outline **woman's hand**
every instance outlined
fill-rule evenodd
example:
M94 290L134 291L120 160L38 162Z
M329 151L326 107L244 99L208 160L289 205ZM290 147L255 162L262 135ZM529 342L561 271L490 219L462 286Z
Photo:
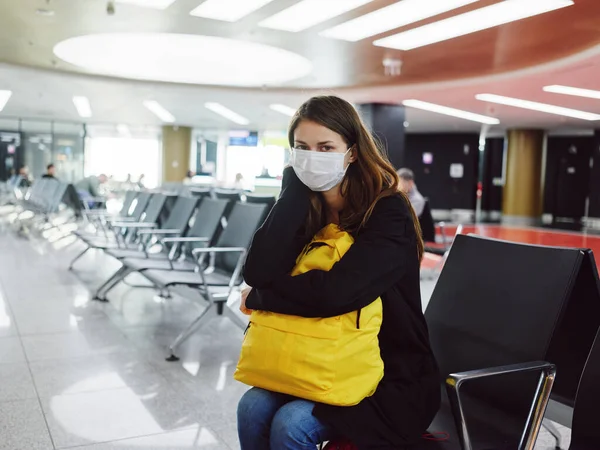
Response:
M246 300L252 289L252 287L247 287L242 290L241 293L240 311L245 315L251 315L252 311L251 309L246 308Z

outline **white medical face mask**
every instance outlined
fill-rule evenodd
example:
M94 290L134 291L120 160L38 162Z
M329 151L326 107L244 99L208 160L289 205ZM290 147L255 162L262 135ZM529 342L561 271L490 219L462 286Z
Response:
M292 149L290 162L298 178L309 188L313 191L320 192L326 191L336 186L341 183L348 167L344 165L345 156L350 150L349 148L345 153L323 152L295 149Z

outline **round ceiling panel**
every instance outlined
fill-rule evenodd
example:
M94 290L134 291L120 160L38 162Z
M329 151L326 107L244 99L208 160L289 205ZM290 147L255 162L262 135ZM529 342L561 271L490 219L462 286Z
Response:
M109 33L80 36L68 39L57 44L54 48L55 55L64 61L95 73L133 79L196 84L253 87L266 85L276 86L308 75L312 69L312 63L302 56L273 46L221 37L183 34L155 33Z

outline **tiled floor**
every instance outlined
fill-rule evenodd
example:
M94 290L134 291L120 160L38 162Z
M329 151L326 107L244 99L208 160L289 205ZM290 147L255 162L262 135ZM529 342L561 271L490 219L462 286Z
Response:
M200 310L201 305L177 296L166 302L159 301L151 290L123 285L113 291L108 304L90 301L89 289L97 286L118 264L109 258L92 252L80 261L74 274L67 271L68 260L82 248L77 243L67 246L65 240L54 244L34 236L29 241L0 231L0 450L78 449L82 450L137 449L202 449L213 450L238 449L235 422L236 403L246 388L232 379L243 332L225 319L215 319L180 348L181 361L174 363L164 361L168 344ZM434 281L423 283L425 304L433 289ZM543 434L537 448L553 448L552 442Z

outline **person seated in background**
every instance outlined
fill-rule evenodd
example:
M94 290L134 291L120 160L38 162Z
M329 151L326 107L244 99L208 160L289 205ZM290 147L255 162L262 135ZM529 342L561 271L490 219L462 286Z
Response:
M270 179L275 178L270 175L270 174L267 167L263 167L261 173L257 178L261 178Z
M47 170L45 174L41 176L43 177L41 178L56 179L55 172L56 174L56 169L54 164L52 163L51 163L47 166Z
M98 201L98 199L101 195L100 186L107 182L108 178L106 175L102 174L98 176L90 176L83 179L76 183L75 187L82 201L87 202L88 206L91 208L97 207L104 203L103 201Z
M241 173L237 173L235 177L234 188L234 189L241 190L245 190L245 183L243 175Z
M183 180L183 184L185 185L189 185L193 183L193 178L195 175L195 174L192 170L188 170L184 179Z
M16 187L23 188L27 188L31 186L32 185L32 181L29 175L28 167L26 166L22 166L19 170L18 178L19 177Z
M127 174L126 180L121 184L121 189L124 190L131 190L135 188L135 184L132 180L132 176L131 174Z
M425 203L425 199L418 190L415 183L413 171L407 168L402 168L397 171L400 179L400 190L405 193L409 199L412 206L417 216L420 217L424 211Z

